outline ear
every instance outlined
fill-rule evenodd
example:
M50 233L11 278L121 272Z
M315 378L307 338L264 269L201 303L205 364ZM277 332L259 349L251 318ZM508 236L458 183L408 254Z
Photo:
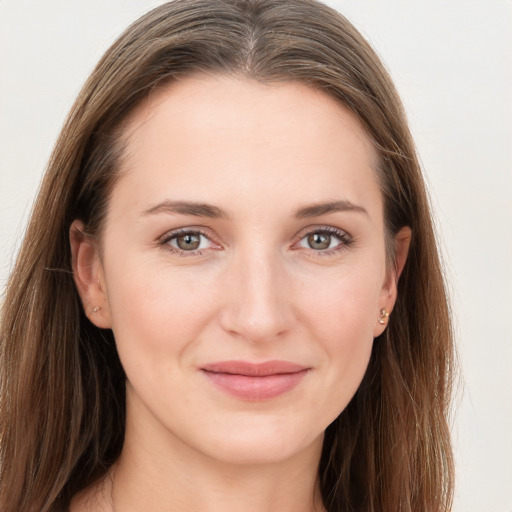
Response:
M386 280L382 288L379 300L379 310L376 317L376 324L374 332L374 338L383 333L387 325L388 317L392 312L397 296L397 287L399 278L404 268L409 251L412 234L410 227L404 226L397 234L394 239L394 248L395 252L394 265L387 273ZM385 314L381 314L384 309Z
M85 233L84 225L81 221L75 220L71 225L69 234L72 257L72 266L74 278L86 315L93 324L101 328L111 328L111 318L102 265L98 246L92 238Z

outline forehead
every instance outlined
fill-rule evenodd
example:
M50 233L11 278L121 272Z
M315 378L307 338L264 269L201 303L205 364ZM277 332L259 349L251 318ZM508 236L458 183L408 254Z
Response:
M375 192L380 196L376 180L377 154L360 121L344 106L326 94L300 83L288 82L266 85L250 79L224 76L196 76L177 81L155 91L132 113L126 126L127 153L120 185L135 188L142 201L153 201L155 195L170 194L178 200L185 199L212 202L240 199L241 204L252 206L275 193L283 195L282 200L310 202L339 199L336 195L351 195L343 198L356 202L375 200Z

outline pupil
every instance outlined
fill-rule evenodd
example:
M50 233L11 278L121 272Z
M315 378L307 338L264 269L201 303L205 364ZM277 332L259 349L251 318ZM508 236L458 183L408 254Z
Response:
M318 233L314 233L308 236L308 243L311 248L320 250L327 249L330 245L330 235L327 235Z
M198 248L200 244L200 237L197 235L189 234L185 234L177 237L177 244L180 249L185 250L194 250Z

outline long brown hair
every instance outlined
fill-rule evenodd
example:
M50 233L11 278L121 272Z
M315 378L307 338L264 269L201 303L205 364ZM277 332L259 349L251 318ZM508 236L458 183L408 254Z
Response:
M85 316L73 280L68 232L73 219L82 219L90 236L99 236L123 151L120 136L127 116L155 87L189 74L218 72L246 76L263 82L298 81L325 92L348 107L362 121L380 156L378 178L384 199L388 240L404 225L413 228L409 256L398 287L398 298L387 329L375 342L368 370L353 400L327 430L319 470L322 495L328 511L447 511L451 505L453 486L453 464L447 420L453 364L453 346L447 298L422 175L403 109L391 80L373 50L351 24L337 12L312 0L177 0L154 9L129 27L106 53L82 89L56 144L13 272L7 287L0 325L0 511L54 511L67 506L72 496L106 474L122 449L125 418L124 376L111 331L98 329Z

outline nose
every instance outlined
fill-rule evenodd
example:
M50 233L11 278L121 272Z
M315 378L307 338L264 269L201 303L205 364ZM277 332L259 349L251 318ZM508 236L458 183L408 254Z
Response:
M293 307L293 299L290 280L277 255L268 254L264 255L259 252L247 257L241 257L233 261L226 276L225 283L224 303L220 316L223 329L250 342L260 342L271 341L291 330L296 320Z

